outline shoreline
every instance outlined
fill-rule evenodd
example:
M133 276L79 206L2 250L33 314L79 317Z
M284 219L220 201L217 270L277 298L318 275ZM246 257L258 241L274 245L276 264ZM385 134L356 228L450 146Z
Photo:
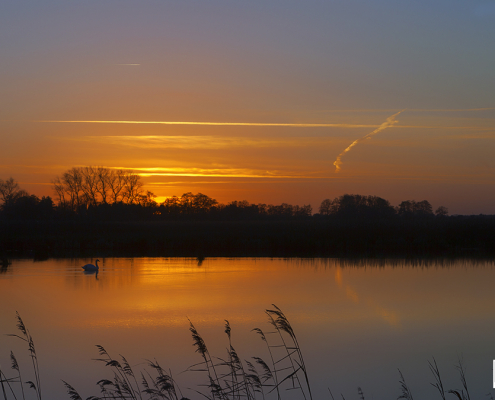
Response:
M353 220L318 218L283 220L239 220L235 221L203 220L139 221L83 221L79 220L39 221L0 221L0 257L26 257L41 258L67 256L81 256L98 254L109 256L211 257L366 257L375 258L454 257L489 258L495 256L495 218L490 216L419 219Z

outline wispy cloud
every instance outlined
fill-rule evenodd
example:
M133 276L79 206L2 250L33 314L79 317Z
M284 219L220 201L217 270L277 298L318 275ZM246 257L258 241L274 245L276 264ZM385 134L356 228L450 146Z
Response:
M141 176L149 177L156 176L173 176L196 177L219 177L242 178L316 178L313 176L307 176L304 174L275 170L263 170L243 168L203 168L183 167L163 168L159 167L143 168L111 167L115 169L127 169L132 170Z
M340 166L342 163L341 158L348 152L356 145L364 140L369 139L374 135L384 130L385 129L394 125L398 122L395 117L405 110L402 110L387 118L385 122L381 124L378 128L361 138L357 139L353 142L343 151L339 154L333 164L336 168L335 172L339 172L341 168Z
M492 132L490 132L482 134L460 134L453 136L453 138L460 139L495 139L495 130L492 130Z
M114 65L125 66L139 66L142 64L134 63L128 63L126 64L116 64Z
M94 143L100 143L110 145L114 145L127 146L136 148L155 149L220 149L240 147L253 147L257 148L278 147L303 147L329 144L336 139L324 137L307 137L285 138L272 139L262 138L228 137L206 136L168 136L148 135L138 136L132 135L126 136L117 135L113 136L87 136L70 139L73 140L88 141Z

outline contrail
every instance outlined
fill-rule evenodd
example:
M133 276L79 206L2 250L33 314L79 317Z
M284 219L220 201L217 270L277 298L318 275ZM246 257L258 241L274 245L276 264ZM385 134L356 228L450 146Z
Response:
M339 154L333 164L336 168L335 172L337 173L341 170L340 166L342 163L341 159L343 155L347 153L353 147L360 142L365 141L363 140L369 139L374 135L382 131L387 128L392 126L398 122L395 117L405 110L402 110L387 118L385 122L381 124L378 128L361 138L357 139L353 142L343 151Z
M179 125L214 126L233 126L286 127L296 127L315 128L324 127L347 128L377 128L382 131L382 125L370 124L333 123L270 123L248 122L207 122L185 121L143 121L121 120L34 120L31 122L52 123L75 123L98 124L144 124ZM412 125L397 125L396 128L415 129L444 129L467 130L487 130L492 131L494 127L458 126L434 126ZM19 122L16 120L0 120L0 122Z
M383 125L369 124L353 124L345 123L329 124L323 123L319 124L305 123L283 123L261 122L207 122L185 121L73 121L51 120L34 120L30 122L50 123L93 124L146 124L169 125L228 126L255 126L278 127L311 128L378 128L378 132L384 129ZM447 129L466 130L493 131L493 127L473 126L438 126L416 125L396 125L395 128L408 129ZM5 119L0 122L21 122L17 120L9 120ZM371 135L377 132L372 132Z
M239 122L203 122L181 121L137 121L99 120L95 121L89 120L44 120L42 121L35 121L33 122L56 123L83 123L106 124L151 124L174 125L195 125L218 126L255 126L278 127L330 127L353 128L373 128L378 125L362 124L330 123L261 123Z

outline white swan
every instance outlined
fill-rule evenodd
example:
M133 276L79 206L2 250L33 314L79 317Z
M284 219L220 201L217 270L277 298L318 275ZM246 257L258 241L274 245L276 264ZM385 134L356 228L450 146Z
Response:
M82 267L85 271L97 271L99 270L98 261L99 261L98 258L95 262L96 265L91 264L87 264Z

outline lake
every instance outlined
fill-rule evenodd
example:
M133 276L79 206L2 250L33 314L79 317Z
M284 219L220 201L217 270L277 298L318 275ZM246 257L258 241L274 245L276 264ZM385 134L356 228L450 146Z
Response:
M102 258L98 275L83 273L81 266L95 259L52 259L36 262L24 259L13 260L0 274L0 366L7 376L14 376L10 366L10 350L15 352L25 381L33 379L26 344L17 338L4 335L19 332L16 327L16 310L33 336L39 360L43 398L50 400L69 399L62 379L76 388L83 398L100 394L96 382L103 378L112 379L111 369L92 359L100 357L96 345L102 345L115 359L122 353L136 371L149 370L145 360L157 360L164 368L171 370L185 397L193 399L203 398L193 390L205 391L206 375L200 372L184 372L190 365L203 361L195 350L189 329L189 319L204 339L211 355L226 358L229 342L225 331L225 319L230 322L232 343L241 359L251 360L254 355L269 361L266 345L252 328L272 331L264 310L279 306L292 325L304 357L314 399L330 399L329 388L335 398L358 399L359 386L367 399L396 399L401 393L398 368L402 372L415 399L440 398L428 365L435 357L445 389L463 389L456 366L462 358L471 398L482 399L493 393L492 366L495 355L495 272L493 260L382 260L231 258ZM281 393L284 399L301 398L300 393L294 390ZM28 398L35 398L32 390L27 389Z

